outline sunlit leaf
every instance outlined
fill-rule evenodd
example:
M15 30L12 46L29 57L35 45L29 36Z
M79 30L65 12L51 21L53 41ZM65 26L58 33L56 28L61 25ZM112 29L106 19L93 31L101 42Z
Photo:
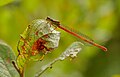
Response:
M60 32L57 31L53 29L49 23L48 24L46 20L37 19L37 20L32 21L32 22L21 35L20 41L18 43L18 50L19 54L17 60L17 64L21 72L25 66L25 64L28 63L26 62L30 60L37 61L42 60L44 57L44 55L58 47L60 36Z
M12 64L12 61L15 60L15 56L11 48L11 47L4 43L5 42L0 41L0 77L19 77L19 74L18 73Z

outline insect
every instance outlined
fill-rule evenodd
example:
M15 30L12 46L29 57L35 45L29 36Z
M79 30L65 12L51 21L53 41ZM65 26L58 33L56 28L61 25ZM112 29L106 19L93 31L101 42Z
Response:
M86 42L99 48L103 50L103 51L107 51L107 48L94 42L93 41L93 40L87 38L79 34L77 34L77 33L70 30L62 26L61 25L59 21L54 20L49 17L48 18L47 16L46 21L52 25L57 28L57 27L67 32L76 37L77 37Z

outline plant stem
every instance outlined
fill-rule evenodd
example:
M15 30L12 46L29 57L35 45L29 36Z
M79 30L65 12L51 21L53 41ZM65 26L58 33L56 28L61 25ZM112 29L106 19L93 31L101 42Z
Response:
M41 71L36 74L35 77L38 77L44 73L48 68L52 68L52 65L58 61L61 61L59 60L61 59L57 58L55 59L51 62L41 68Z
M20 77L24 77L24 71L22 70L21 72L20 70L17 66L15 62L16 61L12 61L12 63L13 65L20 75Z

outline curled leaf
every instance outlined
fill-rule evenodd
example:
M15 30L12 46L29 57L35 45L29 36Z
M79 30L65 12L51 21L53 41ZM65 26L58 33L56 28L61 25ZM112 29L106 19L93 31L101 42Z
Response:
M31 60L35 61L42 60L44 57L44 55L58 47L60 36L60 32L59 32L55 30L53 30L55 29L51 27L51 24L47 23L47 21L46 20L38 19L33 21L32 21L26 29L21 35L20 41L18 43L18 50L19 54L17 58L17 64L20 70L23 70L24 67L27 62L27 61Z

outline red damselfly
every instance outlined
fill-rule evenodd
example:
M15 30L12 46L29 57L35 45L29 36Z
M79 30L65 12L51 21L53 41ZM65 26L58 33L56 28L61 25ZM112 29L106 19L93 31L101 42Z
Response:
M81 35L76 33L77 32L74 32L62 26L59 21L54 20L49 17L48 18L47 16L46 21L55 27L57 27L75 36L86 42L99 48L103 50L103 51L107 51L107 48L101 45L96 43L92 40Z

